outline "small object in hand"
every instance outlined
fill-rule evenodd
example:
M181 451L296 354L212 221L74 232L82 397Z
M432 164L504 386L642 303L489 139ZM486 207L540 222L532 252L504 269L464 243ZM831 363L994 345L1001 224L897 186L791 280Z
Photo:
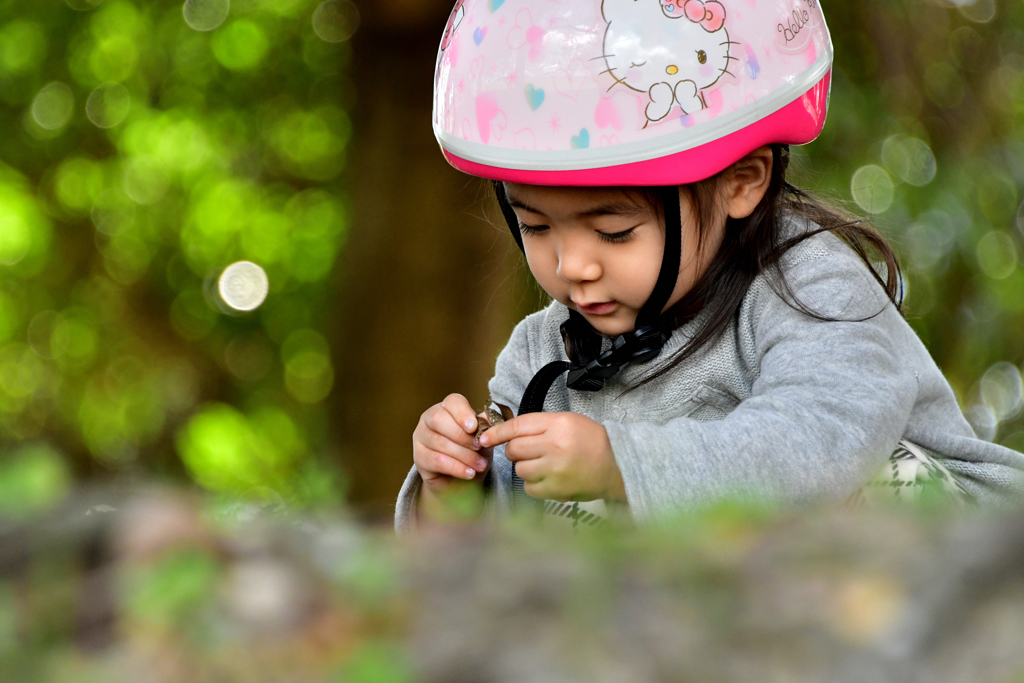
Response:
M514 415L510 407L496 402L493 403L500 409L498 411L487 405L482 412L483 418L479 420L478 428L475 437L478 440L483 433L492 427L504 422L512 419Z

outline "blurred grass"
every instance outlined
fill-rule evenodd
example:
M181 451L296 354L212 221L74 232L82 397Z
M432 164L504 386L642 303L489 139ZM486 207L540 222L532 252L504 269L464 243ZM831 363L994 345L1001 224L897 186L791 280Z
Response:
M1024 552L1019 511L999 516L956 515L943 506L880 507L852 512L828 508L782 513L770 506L727 502L643 528L609 525L576 533L560 528L541 533L527 520L508 520L497 528L463 527L402 538L358 524L340 508L305 516L286 509L159 489L130 494L109 489L81 489L58 509L11 524L0 520L0 676L3 680L59 682L283 681L378 683L489 681L864 681L1010 681L1023 675L1024 589L1019 568Z

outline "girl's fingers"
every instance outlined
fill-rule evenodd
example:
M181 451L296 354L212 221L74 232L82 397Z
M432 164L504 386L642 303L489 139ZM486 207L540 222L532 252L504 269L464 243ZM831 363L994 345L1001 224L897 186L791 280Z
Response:
M464 467L469 467L481 472L487 468L487 462L478 452L455 442L439 432L427 429L420 436L420 441L428 450L441 453L461 462Z
M499 424L486 431L480 438L481 445L487 447L497 446L522 437L538 435L546 432L548 420L554 415L550 413L530 413Z
M475 448L474 441L475 432L471 434L466 432L457 422L455 417L442 405L438 404L424 414L424 424L431 430L466 448Z
M545 476L543 464L538 460L529 460L516 463L516 475L526 483L535 485L544 480Z
M509 460L516 463L539 459L547 452L551 450L550 445L544 437L539 436L527 436L517 437L507 443L505 450L505 457Z
M477 471L445 453L429 450L425 450L420 453L416 463L418 470L421 466L427 473L444 475L455 478L466 480L471 480L477 475Z
M460 428L469 434L475 434L478 427L476 412L470 405L468 400L462 395L453 393L446 397L441 405L453 418Z

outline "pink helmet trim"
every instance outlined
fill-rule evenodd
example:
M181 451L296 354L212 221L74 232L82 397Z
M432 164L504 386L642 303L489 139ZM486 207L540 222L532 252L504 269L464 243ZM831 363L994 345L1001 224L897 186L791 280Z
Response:
M754 150L771 143L806 144L815 139L823 128L827 112L832 70L800 97L773 113L735 132L688 150L653 159L600 168L576 170L529 170L504 168L477 163L460 157L441 148L448 162L457 169L469 174L489 179L535 185L560 186L658 186L686 184L699 181L715 175Z

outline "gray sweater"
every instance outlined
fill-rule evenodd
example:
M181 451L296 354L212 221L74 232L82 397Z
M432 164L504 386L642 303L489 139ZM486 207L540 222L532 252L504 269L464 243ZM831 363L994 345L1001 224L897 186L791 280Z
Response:
M891 303L861 260L835 236L825 233L808 239L788 252L781 263L793 293L809 309L839 322L821 322L791 307L763 273L754 280L726 334L667 373L632 391L625 391L662 367L702 323L700 317L675 331L659 358L646 365L626 367L599 392L573 391L557 380L546 400L545 411L571 411L587 416L605 426L623 479L632 516L639 520L702 505L722 496L767 498L794 505L847 497L881 468L901 438L918 445L943 463L982 504L1001 505L1015 501L1024 489L1024 455L977 438L959 409L952 390L919 338ZM556 302L520 322L499 357L489 387L492 399L515 408L534 373L550 361L566 359L558 327L568 316L566 307ZM498 446L486 482L494 515L511 508L511 464ZM413 525L421 480L414 467L400 492L396 512L396 530L405 531Z

